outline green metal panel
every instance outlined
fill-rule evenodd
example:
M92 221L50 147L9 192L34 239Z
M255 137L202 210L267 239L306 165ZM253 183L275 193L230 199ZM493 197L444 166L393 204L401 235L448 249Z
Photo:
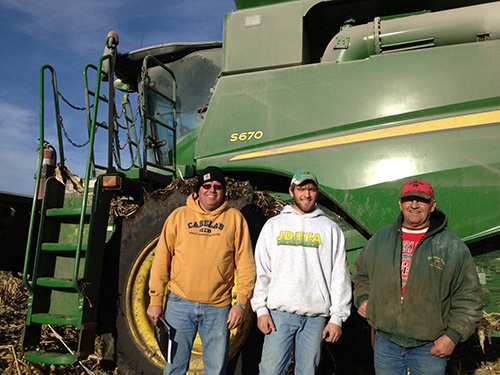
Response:
M375 54L391 53L440 46L455 45L497 39L500 29L497 15L500 11L500 6L499 2L494 2L463 8L452 9L445 12L422 12L414 14L408 14L397 17L376 17L374 21L363 25L345 28L332 39L326 48L322 57L322 61L348 61L359 60Z
M244 9L248 8L264 6L266 5L279 3L288 1L290 0L235 0L235 4L238 10L239 9Z
M188 134L180 140L177 146L177 159L179 164L184 165L195 165L194 156L194 149L201 127L196 127Z
M52 315L56 316L61 315L66 316L70 319L74 319L68 324L79 325L81 322L81 310L78 308L79 304L79 300L78 295L72 291L66 290L61 290L53 289L51 293L50 301L51 300L50 308L48 316Z
M344 63L324 63L221 77L218 84L194 153L200 167L210 164L219 165L228 170L256 170L290 176L298 169L311 168L318 175L323 190L357 222L371 233L392 221L398 212L397 197L402 181L412 175L429 179L436 188L438 205L450 215L450 228L464 238L498 227L496 213L488 209L491 202L500 199L500 188L497 176L500 164L500 152L497 146L500 137L498 105L500 96L500 69L496 61L500 53L500 41L490 41L373 56L363 60Z
M302 17L302 5L300 1L291 3L281 4L260 8L256 8L230 13L225 16L224 39L225 58L223 70L226 75L236 72L257 70L275 67L297 65L301 63L303 58L302 53L303 34Z

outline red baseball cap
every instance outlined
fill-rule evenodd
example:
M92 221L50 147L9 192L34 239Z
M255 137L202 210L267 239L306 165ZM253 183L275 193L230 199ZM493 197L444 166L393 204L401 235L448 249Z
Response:
M400 198L403 198L409 196L416 196L421 197L427 199L434 199L434 191L430 183L426 181L424 181L417 179L416 179L405 182L403 185L401 193Z

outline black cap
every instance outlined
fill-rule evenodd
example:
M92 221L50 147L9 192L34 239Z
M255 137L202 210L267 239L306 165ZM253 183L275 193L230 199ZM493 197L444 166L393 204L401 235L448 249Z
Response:
M226 189L226 184L224 172L220 168L212 166L209 166L202 171L198 176L198 180L195 188L196 192L199 192L200 187L207 182L213 181L217 181L221 183L225 193Z

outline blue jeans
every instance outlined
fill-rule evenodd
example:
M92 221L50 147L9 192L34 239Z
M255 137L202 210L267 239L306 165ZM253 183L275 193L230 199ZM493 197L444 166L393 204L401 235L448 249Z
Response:
M327 323L327 318L320 316L306 316L273 310L270 312L276 330L265 336L261 362L259 366L259 371L260 375L284 375L291 363L293 345L295 341L295 375L311 375L315 374L320 360L322 340L322 333Z
M434 343L432 342L422 346L410 348L404 348L384 338L376 332L375 336L374 359L375 370L377 375L406 375L409 368L411 375L444 375L446 368L448 358L440 358L430 354L430 350Z
M165 316L166 320L171 327L171 333L174 344L172 350L172 364L167 363L164 375L184 375L188 370L193 343L198 332L202 341L204 370L205 375L225 375L228 362L229 342L230 332L227 325L228 316L230 309L230 305L223 307L216 307L206 304L189 301L182 298L175 294L170 293L167 304Z

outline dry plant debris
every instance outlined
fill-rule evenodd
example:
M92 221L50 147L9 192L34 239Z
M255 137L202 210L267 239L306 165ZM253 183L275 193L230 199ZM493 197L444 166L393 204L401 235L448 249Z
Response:
M96 341L96 353L83 361L71 366L57 366L31 363L24 360L22 350L21 343L27 310L27 292L19 276L5 271L0 271L0 373L6 375L120 375L117 371L105 371L100 368L99 345L99 337ZM78 336L76 330L71 327L53 327L45 324L42 328L42 339L41 346L47 349L56 348L61 351L65 351L59 347L68 347L69 351ZM64 335L70 335L65 343L59 332L64 331Z
M253 189L248 181L237 181L230 178L226 178L228 201L233 202L238 201L246 196L250 196L250 202L260 208L266 218L270 218L280 213L286 204L286 201L279 197L274 196L267 192L255 191ZM178 178L174 180L165 188L156 190L150 193L144 193L143 200L153 199L160 201L166 201L173 191L178 191L187 196L194 192L197 181L197 177L187 179ZM112 200L110 212L110 222L120 216L127 219L133 216L135 212L139 209L139 205L134 201L132 197L117 197Z
M500 331L500 313L487 313L483 310L483 318L478 325L477 331L479 338L480 345L484 353L485 348L484 345L486 337L490 345L492 344L491 339L492 332L496 331ZM494 318L497 317L498 319Z

